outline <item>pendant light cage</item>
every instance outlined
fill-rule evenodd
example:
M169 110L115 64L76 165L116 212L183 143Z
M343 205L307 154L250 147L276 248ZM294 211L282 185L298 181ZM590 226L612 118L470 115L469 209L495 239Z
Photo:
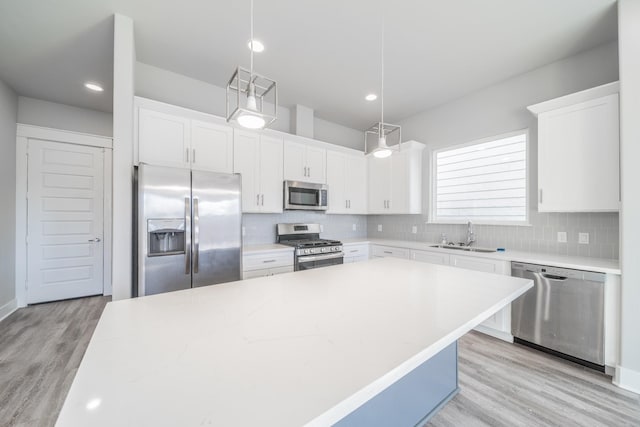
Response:
M402 143L401 130L401 126L382 122L378 122L368 129L364 131L365 147L365 155L371 154L381 149L387 149L393 152L400 152ZM386 145L381 148L381 143ZM383 141L381 141L381 137L384 137Z
M261 117L265 122L264 127L267 127L277 119L277 107L278 103L277 90L277 83L273 80L244 68L238 67L234 72L226 87L226 116L227 122L236 121L242 115L251 115ZM252 105L253 101L249 99L252 94L255 98L255 105Z

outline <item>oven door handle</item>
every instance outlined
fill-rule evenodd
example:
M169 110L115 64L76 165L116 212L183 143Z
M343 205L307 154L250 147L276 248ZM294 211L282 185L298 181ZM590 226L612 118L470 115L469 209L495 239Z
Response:
M336 253L324 255L310 256L306 256L298 257L297 260L298 263L303 263L317 261L332 259L339 258L343 257L344 255L341 251L340 253Z

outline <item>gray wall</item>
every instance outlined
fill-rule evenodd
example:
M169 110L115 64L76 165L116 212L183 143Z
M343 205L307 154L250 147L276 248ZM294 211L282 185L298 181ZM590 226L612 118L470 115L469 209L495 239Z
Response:
M0 198L1 202L0 207L0 256L0 309L15 298L15 230L16 170L15 166L16 160L16 128L18 104L18 98L14 91L0 80Z
M135 95L223 117L227 114L225 105L226 93L224 88L150 65L136 61L135 82ZM314 137L319 140L339 145L362 150L363 146L363 132L317 118L314 118ZM292 132L291 110L283 106L278 106L278 118L271 128L288 133Z
M535 117L525 109L528 105L614 81L618 79L618 57L617 42L613 42L523 74L401 121L403 139L420 141L427 144L423 159L423 214L415 217L373 216L368 219L369 237L386 237L390 233L425 241L436 241L442 232L448 233L450 239L460 240L464 227L426 224L428 208L429 170L429 152L435 148L449 146L516 130L528 128L530 132L530 193L532 208L530 215L532 227L500 226L484 226L478 228L478 243L490 246L503 246L514 249L596 257L618 258L618 214L544 214L536 212L537 176L537 123ZM577 234L579 232L590 232L590 245L577 245ZM569 243L565 244L556 243L556 231L567 231ZM420 234L416 235L409 233L413 224L419 225ZM383 233L377 232L377 224L383 224Z
M111 137L113 132L112 119L112 114L93 110L76 107L27 97L20 96L18 99L18 123L26 124L85 133L103 136Z
M366 237L366 232L367 220L365 215L329 215L320 213L303 211L289 211L282 214L243 214L243 226L245 229L244 244L267 244L275 242L276 235L275 231L277 223L318 223L323 225L323 231L320 237L340 239ZM356 231L352 231L354 223L356 226Z

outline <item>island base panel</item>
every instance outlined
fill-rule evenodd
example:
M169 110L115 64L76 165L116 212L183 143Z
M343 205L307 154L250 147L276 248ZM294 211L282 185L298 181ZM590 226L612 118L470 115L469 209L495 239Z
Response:
M456 341L394 383L383 391L339 421L335 426L343 427L400 426L410 426L423 425L458 392L457 340Z

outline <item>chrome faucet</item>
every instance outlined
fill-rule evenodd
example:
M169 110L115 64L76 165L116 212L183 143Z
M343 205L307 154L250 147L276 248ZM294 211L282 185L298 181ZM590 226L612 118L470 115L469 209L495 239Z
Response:
M475 241L476 240L474 231L473 230L473 225L471 221L469 221L467 225L467 233L466 246L471 246Z

